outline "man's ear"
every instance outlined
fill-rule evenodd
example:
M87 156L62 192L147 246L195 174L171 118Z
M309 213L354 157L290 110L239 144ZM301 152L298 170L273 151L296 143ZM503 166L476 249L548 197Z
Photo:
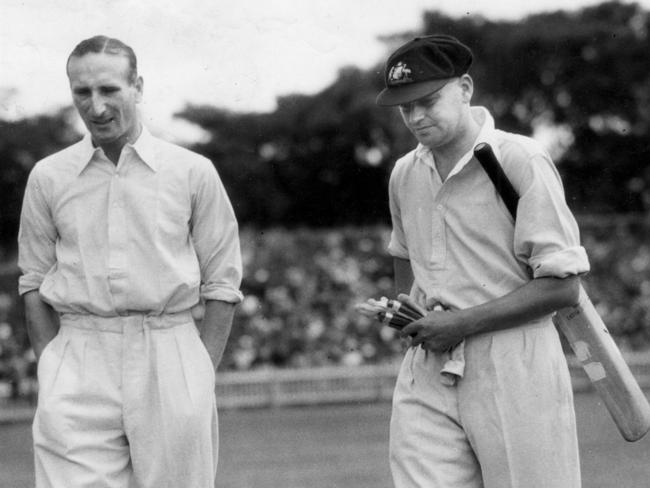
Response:
M473 80L469 74L462 74L459 81L461 88L462 99L464 103L470 103L473 93Z
M138 103L142 101L144 84L143 80L144 79L140 76L139 75L135 82L135 87L137 91L137 95L136 102Z

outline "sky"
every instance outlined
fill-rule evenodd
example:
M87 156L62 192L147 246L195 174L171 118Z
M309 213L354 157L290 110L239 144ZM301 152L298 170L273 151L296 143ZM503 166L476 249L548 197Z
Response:
M80 40L99 34L117 37L133 47L138 57L139 70L144 79L144 100L141 108L146 124L179 139L195 137L192 128L172 119L172 114L189 104L205 104L241 112L274 110L276 97L293 93L316 93L335 81L339 68L352 65L366 69L381 63L388 53L379 36L421 29L423 10L438 10L452 16L479 14L492 19L516 19L532 13L598 4L597 0L389 0L0 0L0 118L14 120L40 113L45 113L70 104L70 94L64 67L68 54ZM640 4L650 6L650 0L640 0Z

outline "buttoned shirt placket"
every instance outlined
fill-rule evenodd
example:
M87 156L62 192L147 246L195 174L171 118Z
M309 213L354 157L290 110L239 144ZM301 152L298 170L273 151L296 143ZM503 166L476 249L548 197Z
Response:
M125 208L123 195L126 175L126 161L131 151L125 146L118 161L117 165L113 165L112 175L109 181L109 189L108 196L109 200L107 221L108 225L108 256L109 284L114 303L118 313L124 311L124 294L127 288L128 275L127 270L127 241Z
M428 183L434 203L431 216L432 223L431 250L430 262L432 271L436 270L441 271L445 268L446 258L446 249L445 228L444 215L446 198L447 192L445 191L449 186L449 178L445 181L442 180L441 176L436 167L434 159L430 153L419 158L420 162L429 168L429 179ZM433 296L437 295L439 290L437 288L430 291Z
M436 270L441 271L447 269L446 254L446 235L445 212L447 207L447 203L454 189L454 178L467 164L471 159L471 154L465 154L454 166L444 182L436 166L434 157L430 151L423 148L418 156L419 162L426 165L430 169L429 174L429 185L434 203L431 216L432 222L431 250L432 252L430 257L432 266L432 272ZM439 295L439 287L437 286L429 292L433 298Z

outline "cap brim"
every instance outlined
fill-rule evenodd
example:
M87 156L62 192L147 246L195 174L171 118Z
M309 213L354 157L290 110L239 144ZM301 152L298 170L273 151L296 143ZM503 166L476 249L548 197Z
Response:
M439 90L448 83L449 79L439 79L435 80L421 82L386 88L380 92L376 99L376 103L381 106L392 106L399 105L411 102L426 96Z

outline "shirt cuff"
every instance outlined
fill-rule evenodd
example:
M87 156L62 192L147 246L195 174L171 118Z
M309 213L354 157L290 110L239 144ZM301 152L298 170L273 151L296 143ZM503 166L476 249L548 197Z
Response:
M243 299L243 294L238 290L216 285L203 285L201 288L201 298L204 300L217 300L235 304L240 303Z
M408 250L403 246L399 244L393 239L391 239L387 248L389 254L394 257L403 259L408 260L409 256Z
M35 290L39 290L42 283L44 279L44 275L39 274L35 273L28 273L30 274L20 275L18 282L18 289L19 295L23 295L28 292Z
M534 278L548 277L563 278L574 275L578 275L586 273L590 270L587 254L585 249L581 246L578 246L539 256L532 257L530 261Z

